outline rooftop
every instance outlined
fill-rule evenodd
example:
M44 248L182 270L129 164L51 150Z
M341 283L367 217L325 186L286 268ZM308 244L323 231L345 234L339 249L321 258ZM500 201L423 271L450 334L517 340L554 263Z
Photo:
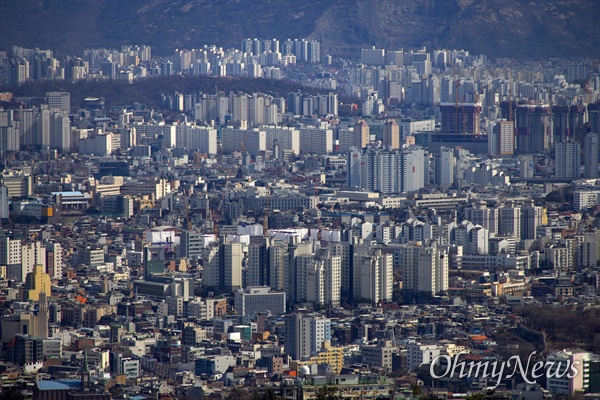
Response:
M47 380L37 381L37 386L39 390L43 391L48 390L62 390L81 389L81 380L65 380L55 381Z

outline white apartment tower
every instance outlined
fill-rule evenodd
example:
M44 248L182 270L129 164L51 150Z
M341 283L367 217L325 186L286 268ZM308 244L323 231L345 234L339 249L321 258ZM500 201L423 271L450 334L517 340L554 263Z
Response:
M488 150L490 154L498 156L510 156L514 154L515 148L515 136L514 121L499 121L494 126L488 142Z
M388 302L392 300L393 280L393 255L384 253L380 250L376 250L370 254L355 254L353 264L353 297L358 298L367 299L376 304L381 301Z
M228 292L233 292L238 289L242 288L242 263L244 256L242 243L227 243L223 245L223 252L224 260L223 265L224 289Z
M62 253L62 248L60 244L55 242L47 242L46 245L46 261L47 273L50 275L51 279L61 279L62 275L63 262Z
M17 239L13 239L5 236L6 237L0 237L0 264L7 267L7 279L15 280L19 282L24 281L25 278L22 274L21 266L22 262L21 253L21 240Z
M445 147L441 147L439 156L438 154L434 159L435 161L435 181L436 185L448 187L452 185L454 181L455 161L454 153L453 149Z
M339 305L341 294L341 257L329 255L326 251L321 251L314 255L299 255L296 259L296 264L297 302L311 302L323 305Z
M431 243L430 247L420 242L404 245L400 251L400 263L402 274L402 279L403 289L411 293L415 293L422 292L434 295L448 290L448 271L449 267L447 251Z

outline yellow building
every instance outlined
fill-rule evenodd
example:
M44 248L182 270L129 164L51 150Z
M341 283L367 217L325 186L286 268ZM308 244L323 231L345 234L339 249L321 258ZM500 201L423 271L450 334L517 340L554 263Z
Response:
M52 295L51 294L51 282L50 275L45 272L43 265L35 265L33 272L27 274L25 285L25 296L24 300L29 301L39 301L40 293L44 293L48 296Z
M330 347L329 343L325 341L324 347L321 352L314 356L311 356L308 360L296 361L292 361L291 364L292 368L297 367L294 369L299 370L303 366L308 366L316 364L330 364L333 374L339 374L342 370L344 358L343 353L343 347Z

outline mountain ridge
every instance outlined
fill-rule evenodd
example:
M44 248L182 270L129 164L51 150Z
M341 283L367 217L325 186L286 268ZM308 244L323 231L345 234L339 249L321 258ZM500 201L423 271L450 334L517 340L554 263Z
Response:
M0 49L9 50L13 46L48 48L60 54L78 54L87 47L118 47L124 44L150 44L157 54L170 54L177 48L198 48L205 44L215 44L226 48L237 46L246 37L265 39L310 38L322 40L324 52L339 56L358 56L361 47L374 45L389 48L458 48L493 57L527 58L531 59L563 56L600 58L600 0L493 0L319 0L311 1L273 0L248 1L238 0L132 0L125 2L118 0L20 0L5 0L0 3Z

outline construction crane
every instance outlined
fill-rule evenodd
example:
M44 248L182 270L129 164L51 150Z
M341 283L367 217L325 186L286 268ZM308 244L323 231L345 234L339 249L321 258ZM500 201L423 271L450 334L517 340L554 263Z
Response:
M463 100L461 110L463 122L463 137L465 137L467 132L467 117L465 108L466 100L466 96L467 95L463 94Z
M512 90L508 90L509 98L508 96L509 104L509 116L508 120L513 123L512 124L513 128L514 144L516 147L517 141L517 134L516 123L514 120L513 110L512 97Z
M455 110L455 134L459 134L459 125L460 127L458 115L459 107L459 95L458 90L461 85L461 83L459 79L458 81L454 72L454 88Z
M572 107L569 103L569 105L567 105L566 119L566 127L567 141L570 141L572 134L570 122L571 118ZM550 115L552 124L549 126L553 127L554 125L552 119L552 109Z
M551 146L553 141L553 136L551 130L549 128L554 126L553 121L553 94L552 87L550 87L549 90L549 123L547 128L546 137L549 146ZM568 135L569 135L568 130L568 126L567 128L567 132L564 132ZM568 112L567 115L567 122L569 118ZM562 132L561 135L561 141L563 140L562 136Z
M589 81L585 83L584 90L586 94L586 103L589 104L591 103L591 92L592 92L590 88Z

